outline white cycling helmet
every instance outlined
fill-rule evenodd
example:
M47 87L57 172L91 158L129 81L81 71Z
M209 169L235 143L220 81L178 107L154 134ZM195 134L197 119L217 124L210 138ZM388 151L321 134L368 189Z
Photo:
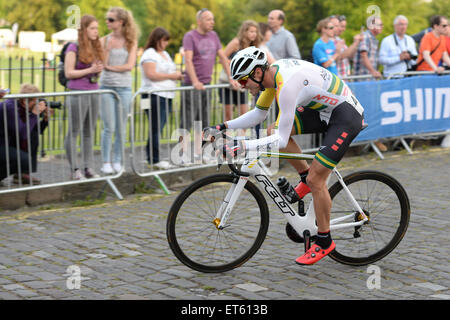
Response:
M256 47L252 46L245 49L238 51L232 59L230 64L231 76L233 80L238 80L248 75L253 71L255 67L260 66L265 70L267 63L267 57L264 51Z

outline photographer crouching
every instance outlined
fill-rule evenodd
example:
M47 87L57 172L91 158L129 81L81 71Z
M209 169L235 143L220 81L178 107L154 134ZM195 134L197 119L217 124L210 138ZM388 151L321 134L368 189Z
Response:
M0 104L0 181L12 174L14 174L13 182L20 184L40 184L40 180L31 176L31 172L37 172L37 153L39 145L39 134L42 134L47 127L49 118L54 114L54 108L61 107L60 103L47 103L44 99L30 98L24 98L20 99L7 99ZM22 84L20 88L20 94L27 94L40 93L40 91L35 85L29 84ZM30 166L30 158L31 160L31 169Z

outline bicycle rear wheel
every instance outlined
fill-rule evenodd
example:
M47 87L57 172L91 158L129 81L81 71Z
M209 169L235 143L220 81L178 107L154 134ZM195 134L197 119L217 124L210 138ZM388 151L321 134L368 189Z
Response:
M388 255L399 243L405 234L408 226L410 214L410 206L408 197L406 192L399 182L390 176L381 172L373 171L363 171L353 173L343 179L345 183L367 216L369 220L360 227L346 228L333 230L332 237L336 244L336 248L329 256L340 263L358 266L372 263ZM353 215L353 221L360 221L361 219L349 200L340 183L336 182L329 190L332 201L331 219L347 215Z
M214 223L215 216L232 184L238 182L234 175L218 174L203 178L193 183L178 196L169 211L166 230L169 244L172 251L181 262L192 269L202 272L226 272L243 264L255 254L264 241L269 226L269 212L265 198L258 188L251 181L247 182L236 203L224 228L219 230Z

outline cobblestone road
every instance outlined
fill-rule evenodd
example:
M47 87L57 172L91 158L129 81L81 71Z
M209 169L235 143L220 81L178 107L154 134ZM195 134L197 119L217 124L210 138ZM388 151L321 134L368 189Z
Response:
M112 201L98 206L44 210L26 210L2 213L0 217L0 299L255 299L450 299L449 228L449 199L450 149L432 148L409 155L402 152L388 153L385 160L378 160L374 155L344 159L340 167L343 174L362 169L373 169L386 172L397 178L407 190L411 203L411 222L405 237L393 253L375 264L380 270L381 281L379 289L368 289L367 282L372 273L368 273L368 267L350 267L326 258L314 266L302 267L295 264L294 260L303 249L288 239L284 232L285 220L278 214L272 214L267 237L258 253L241 267L223 274L201 274L182 265L173 255L168 246L165 234L166 213L179 190L168 196L132 196L123 201ZM288 176L293 173L287 168L281 172ZM81 274L80 282L76 282L78 270Z

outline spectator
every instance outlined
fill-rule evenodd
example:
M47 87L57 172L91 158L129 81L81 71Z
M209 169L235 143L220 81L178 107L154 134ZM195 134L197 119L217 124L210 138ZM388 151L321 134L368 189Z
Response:
M159 90L162 89L176 89L176 80L182 80L182 73L176 70L176 66L169 54L165 51L170 39L170 35L168 31L161 27L156 27L150 34L143 54L140 61L141 75L141 90L146 91L153 89ZM149 119L151 135L147 141L146 151L148 163L160 169L169 169L171 164L167 161L160 161L159 152L159 136L165 126L167 119L167 115L172 109L172 101L175 96L175 91L169 91L165 92L159 91L152 93L149 98L147 94L142 94L142 99L150 99L150 111L145 109L146 114Z
M259 48L260 48L266 52L269 65L270 65L276 61L267 45L267 42L271 39L272 35L272 32L268 24L263 22L258 22L260 32L262 37L262 40L259 46ZM257 140L260 136L261 124L257 124L255 127L256 134ZM256 102L259 97L261 93L260 91L255 98Z
M120 98L120 102L111 94L103 94L100 110L100 115L103 122L103 129L101 135L101 140L103 164L101 171L106 174L122 171L122 155L125 138L125 132L132 96L132 77L131 72L135 65L137 52L137 28L131 12L119 7L113 7L106 13L106 22L107 26L112 32L108 35L100 39L102 46L105 50L105 62L104 69L100 78L100 88L115 91ZM113 152L111 162L111 157L112 137L115 133Z
M284 12L281 10L272 10L268 16L268 24L272 31L272 35L270 39L267 43L269 49L275 60L283 59L288 58L301 59L301 55L295 38L293 34L289 31L284 28L285 16ZM275 112L277 118L279 110L278 102L275 100Z
M448 148L450 147L450 133L446 134L448 135L445 135L441 143L441 147ZM450 26L447 26L446 42L447 46L447 52L450 56ZM447 63L445 67L446 70L450 70L450 64ZM448 130L447 132L449 132Z
M347 21L345 15L340 15L338 16L331 16L331 21L334 26L335 35L334 40L335 45L337 48L338 43L342 43L342 46L339 58L336 62L338 75L340 77L346 77L351 75L351 70L350 59L354 59L353 58L363 37L361 34L356 34L353 39L353 43L348 47L344 39L340 37L342 33L346 30Z
M447 48L447 52L450 56L450 25L448 25L447 28L446 42ZM450 69L450 65L448 64L446 64L446 69L448 70Z
M441 73L446 69L438 64L442 60L445 64L450 65L450 58L447 50L446 37L447 33L448 21L444 16L434 16L431 22L432 31L424 35L421 42L419 52L419 56L417 60L417 71L433 71L437 73Z
M408 24L408 20L404 15L399 15L394 20L394 34L385 37L381 42L379 59L381 64L384 65L384 76L389 76L390 74L401 73L405 72L412 67L418 54L417 53L415 42L413 38L406 34Z
M363 38L360 43L355 57L354 70L354 75L362 75L371 74L373 77L378 79L382 77L381 73L377 70L378 68L378 46L379 42L376 38L382 31L383 26L381 18L377 17L374 18L370 17L367 20L368 30L363 33ZM378 149L382 152L386 152L388 147L380 141L376 141L375 144Z
M337 74L336 60L338 59L340 55L339 53L342 47L342 43L339 43L337 49L333 40L335 33L333 24L330 18L326 18L319 21L315 30L320 34L320 38L314 43L312 52L314 63L323 67L335 74Z
M412 37L418 46L420 46L421 41L424 35L432 31L432 28L430 27L427 28L413 35L412 36ZM435 19L436 15L434 15L430 17L430 24L433 19Z
M213 13L209 10L205 8L198 11L196 15L197 23L196 29L190 31L185 34L183 40L183 46L185 53L185 62L186 74L183 85L193 86L195 90L191 95L190 91L183 96L183 104L181 110L181 116L180 127L189 131L194 121L201 120L203 129L209 125L209 113L211 97L205 89L204 85L208 85L211 81L213 68L216 60L216 56L218 56L232 87L236 89L240 88L239 84L235 81L231 79L230 74L229 62L222 48L218 35L213 30L215 22ZM186 154L188 141L184 136L180 136L180 142L182 142L181 154L181 161L176 161L183 165L191 162ZM194 159L196 162L201 161L201 144L197 144L194 154ZM195 133L195 137L196 141L201 141L201 131Z
M92 168L93 162L93 138L96 126L99 109L99 98L98 94L85 94L81 95L73 95L68 98L68 108L69 126L67 134L65 138L65 147L71 170L71 175L73 180L82 180L86 178L95 178L99 177ZM87 90L96 90L99 88L98 83L98 75L103 70L104 52L98 34L98 22L94 16L88 15L84 15L81 19L78 31L78 44L73 43L69 45L66 51L65 64L65 77L69 79L67 87L72 91ZM84 170L79 168L76 154L77 146L77 138L81 131L81 141L82 163Z
M40 180L31 176L30 171L31 171L35 172L37 168L37 153L39 141L38 127L41 134L48 124L48 117L52 112L46 105L44 101L40 101L36 98L23 98L21 99L8 99L0 104L0 180L5 179L9 174L14 174L14 183L36 184L40 184ZM40 93L39 89L35 86L31 84L22 84L20 88L20 93L25 94ZM39 116L44 113L43 118L38 125ZM30 161L32 168L30 170Z
M359 45L358 49L356 53L354 64L354 75L365 75L370 74L377 79L382 77L381 73L377 70L378 66L378 46L379 42L375 37L382 32L383 25L380 17L375 17L374 19L368 18L367 22L368 30L364 32L363 37Z
M450 25L448 25L447 28L446 42L447 46L447 53L449 53L450 55Z
M259 27L259 28L262 38L259 48L260 48L266 51L267 55L268 63L271 64L275 62L276 61L274 58L267 45L267 43L270 39L272 36L272 32L268 24L266 23L260 22L258 23Z
M260 33L258 24L252 20L248 20L243 22L238 32L238 36L232 39L227 45L224 50L225 55L227 56L230 62L232 58L236 53L238 51L251 46L259 47L262 39ZM248 111L248 95L247 91L240 89L237 90L226 88L219 91L220 101L221 103L225 103L224 121L231 120L233 117L233 105L240 105L239 114L242 115ZM228 79L223 70L220 77L225 76L221 82L225 82L228 83Z
M275 60L290 58L301 59L301 55L294 36L293 34L284 28L285 16L284 12L280 10L272 10L268 16L268 24L273 32L272 36L268 42L267 45Z

